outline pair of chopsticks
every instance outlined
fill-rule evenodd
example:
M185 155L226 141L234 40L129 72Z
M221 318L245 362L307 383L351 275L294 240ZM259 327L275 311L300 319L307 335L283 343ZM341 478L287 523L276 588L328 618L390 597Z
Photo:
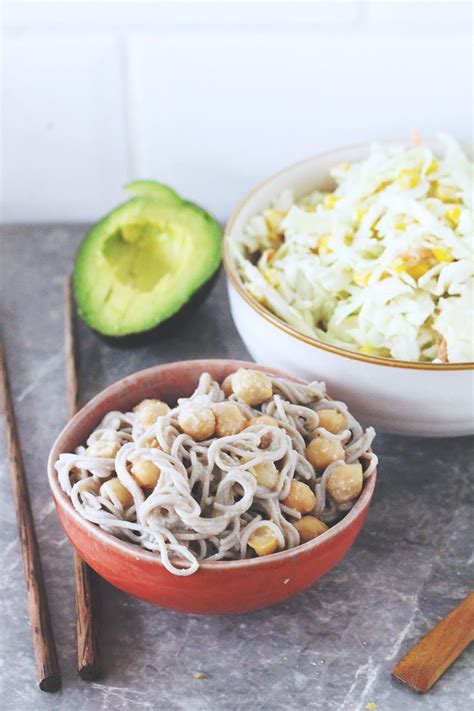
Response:
M38 544L37 540L12 399L3 347L0 342L0 388L2 408L5 415L8 457L12 491L16 513L27 590L28 610L31 627L38 685L41 690L51 693L61 688L61 677ZM74 568L76 601L77 659L78 674L85 680L96 679L100 671L98 641L98 628L90 568L75 553ZM74 316L70 280L68 279L65 290L65 341L68 402L69 417L77 413L79 402L79 392L76 363Z

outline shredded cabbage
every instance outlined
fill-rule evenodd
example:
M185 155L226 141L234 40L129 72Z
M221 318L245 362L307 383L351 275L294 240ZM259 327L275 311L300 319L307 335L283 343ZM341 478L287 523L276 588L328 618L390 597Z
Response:
M453 138L440 134L443 158L423 146L408 147L373 144L367 159L359 163L338 165L331 172L337 187L331 194L316 191L298 200L286 189L263 214L252 217L243 234L233 245L236 262L245 285L250 294L281 319L301 332L322 341L365 354L411 361L438 362L465 362L474 360L473 316L474 264L473 166Z

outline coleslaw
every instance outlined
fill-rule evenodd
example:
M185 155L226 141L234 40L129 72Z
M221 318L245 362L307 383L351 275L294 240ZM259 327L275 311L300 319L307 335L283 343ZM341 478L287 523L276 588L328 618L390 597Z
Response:
M474 360L473 320L474 264L473 166L453 138L441 134L442 158L423 145L410 147L374 144L367 159L359 163L337 165L330 173L337 186L333 192L316 191L296 201L291 190L286 190L263 213L252 218L241 237L233 243L234 257L245 286L252 296L281 319L302 333L324 342L364 354L408 361L443 362L466 362Z

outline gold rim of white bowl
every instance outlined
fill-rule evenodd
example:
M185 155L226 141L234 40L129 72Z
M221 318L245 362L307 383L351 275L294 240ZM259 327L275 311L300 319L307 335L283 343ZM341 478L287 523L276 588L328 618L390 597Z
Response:
M298 167L342 150L350 151L357 148L368 148L370 144L361 143L327 151L289 165L273 174L259 184L245 196L233 212L225 228L223 243L223 262L227 277L238 293L251 308L266 320L285 333L313 347L347 358L371 364L391 367L420 370L439 371L474 370L474 362L432 363L399 360L376 356L370 356L334 346L306 335L300 332L286 323L263 306L247 291L239 274L230 249L231 236L236 221L244 207L259 191L266 187L278 177ZM395 141L382 141L382 143L392 143Z

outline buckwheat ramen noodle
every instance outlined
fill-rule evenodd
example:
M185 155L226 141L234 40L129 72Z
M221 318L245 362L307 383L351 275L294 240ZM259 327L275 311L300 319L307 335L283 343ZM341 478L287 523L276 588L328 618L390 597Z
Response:
M110 411L77 452L61 454L55 466L62 489L69 496L75 509L85 518L113 535L156 553L167 570L176 575L190 575L197 571L201 560L232 560L263 556L294 547L323 534L351 509L363 489L363 481L374 472L378 458L369 450L375 433L371 427L364 431L343 403L327 399L324 382L301 384L248 369L239 369L219 384L206 373L202 374L197 388L190 398L181 398L174 407L156 399L144 400L130 412Z

